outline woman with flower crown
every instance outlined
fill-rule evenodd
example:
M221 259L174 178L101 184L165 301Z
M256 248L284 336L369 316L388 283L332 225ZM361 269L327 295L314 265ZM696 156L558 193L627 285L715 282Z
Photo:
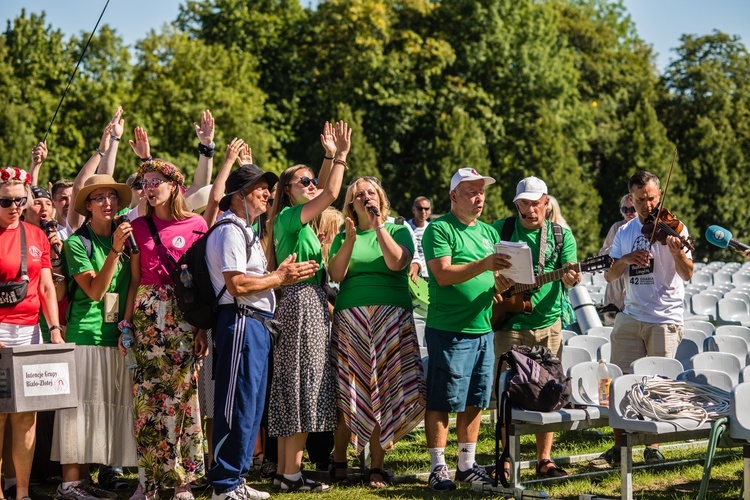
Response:
M48 324L52 343L63 343L62 328L57 324L58 310L50 258L50 243L41 229L20 220L23 210L31 204L33 197L30 189L31 177L29 173L17 168L9 167L0 169L0 247L3 257L0 261L0 347L7 347L32 344L41 310ZM0 449L5 435L11 436L12 461L16 471L16 498L28 498L29 479L33 457L36 412L15 413L0 413ZM10 431L6 433L6 425L10 425Z
M177 167L164 160L150 159L142 164L139 171L148 203L146 216L132 221L133 234L141 252L131 258L131 281L123 327L133 327L136 334L134 349L136 364L133 372L134 386L135 429L139 464L139 488L131 498L135 500L156 499L160 489L175 487L174 499L193 500L189 485L203 461L203 440L198 400L196 362L204 357L207 351L205 331L198 332L184 320L175 300L171 273L180 257L207 229L206 220L188 210L184 196L184 177Z

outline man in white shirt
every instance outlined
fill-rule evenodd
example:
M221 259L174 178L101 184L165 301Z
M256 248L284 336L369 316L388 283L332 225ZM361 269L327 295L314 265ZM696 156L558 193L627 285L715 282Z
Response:
M421 244L424 231L429 224L428 218L431 214L431 200L423 196L418 196L414 201L412 208L413 218L407 221L413 232L415 243L415 250L409 272L410 277L416 284L416 277L420 276L428 280L428 273Z
M68 224L68 213L72 197L73 185L73 181L68 179L61 179L53 184L51 190L51 200L56 213L57 231L61 241L65 241L73 231Z
M605 273L605 280L610 283L625 276L625 306L623 312L617 315L611 336L612 350L611 361L627 373L632 362L644 356L658 356L674 358L678 346L683 336L684 282L690 280L693 274L692 253L677 236L666 236L665 245L642 233L643 225L659 206L661 191L658 176L642 170L631 177L628 184L630 200L636 209L637 216L625 224L617 231L609 254L616 261ZM605 467L619 463L620 455L618 444L621 432L615 428L615 446L591 463L596 467ZM644 459L649 465L665 461L656 444L644 449ZM689 235L686 227L678 235L684 239Z

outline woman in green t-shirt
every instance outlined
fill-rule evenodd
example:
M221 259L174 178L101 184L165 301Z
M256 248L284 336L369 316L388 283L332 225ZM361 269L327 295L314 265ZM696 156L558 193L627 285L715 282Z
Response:
M131 199L131 189L125 184L118 183L109 175L90 176L75 197L74 210L85 218L83 226L65 241L63 248L67 273L73 281L69 285L72 295L67 314L66 342L75 342L76 372L78 384L78 407L56 411L51 459L62 463L63 482L58 489L58 496L98 496L105 494L89 481L88 464L102 464L110 466L136 466L137 462L134 434L132 380L128 367L132 362L121 355L118 349L118 322L123 316L131 274L126 242L133 229L128 222L115 223L117 212L128 207Z
M386 194L378 181L371 177L363 177L352 183L347 190L344 208L346 219L346 235L340 234L334 239L329 266L331 279L340 282L340 290L337 296L333 322L332 340L338 374L338 426L335 436L334 463L334 481L346 482L346 450L350 440L359 454L369 441L373 465L369 472L369 485L374 488L386 487L387 478L383 470L385 452L419 423L424 415L426 392L421 357L412 312L412 301L408 286L408 269L414 250L413 240L406 226L386 222L390 207Z
M300 283L283 287L275 315L280 324L280 337L273 349L273 368L268 413L268 434L278 437L278 463L274 486L284 491L326 491L329 487L301 476L301 460L308 433L332 431L336 428L335 401L335 379L330 362L330 330L326 296L322 286L323 272L321 244L310 223L337 199L342 183L350 141L351 131L345 122L339 121L335 127L326 122L321 142L326 152L320 175L321 190L311 169L304 165L296 165L285 170L280 177L274 203L269 217L265 243L269 271L275 269L275 265L290 257L298 262L312 261L319 262L320 270L313 277Z

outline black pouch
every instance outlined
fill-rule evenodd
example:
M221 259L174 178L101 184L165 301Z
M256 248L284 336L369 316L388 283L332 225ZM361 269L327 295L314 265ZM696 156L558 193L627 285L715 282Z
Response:
M21 270L20 268L21 281L11 281L0 283L0 308L12 307L23 301L27 294L29 278L27 268L27 253L25 232L23 223L20 224L21 246Z

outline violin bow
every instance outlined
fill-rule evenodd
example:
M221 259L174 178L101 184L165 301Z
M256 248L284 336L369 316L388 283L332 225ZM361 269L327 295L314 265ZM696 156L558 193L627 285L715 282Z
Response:
M659 226L659 220L661 209L664 205L667 197L669 185L670 183L674 165L677 157L677 148L675 148L666 183L659 204L657 208L657 213L656 218L654 222L654 230L653 230L649 246L650 249L652 247L656 239L657 230Z

